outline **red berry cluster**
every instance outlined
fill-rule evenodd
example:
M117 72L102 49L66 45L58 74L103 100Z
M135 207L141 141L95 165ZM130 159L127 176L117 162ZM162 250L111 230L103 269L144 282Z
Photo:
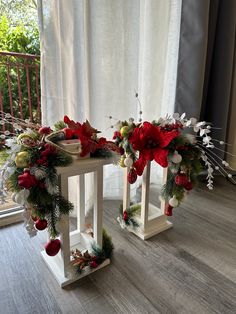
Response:
M55 155L56 149L51 145L47 143L46 143L43 148L40 152L39 158L36 160L36 164L39 165L49 166L48 165L48 159L49 157L53 157Z

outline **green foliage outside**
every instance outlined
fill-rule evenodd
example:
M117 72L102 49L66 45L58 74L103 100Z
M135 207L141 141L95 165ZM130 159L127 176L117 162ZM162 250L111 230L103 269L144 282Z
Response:
M24 53L29 54L40 55L39 34L37 23L37 13L35 0L0 0L0 51ZM7 79L7 68L4 64L7 60L11 64L9 69L10 73L12 95L13 101L13 108L15 116L19 117L19 95L17 79L18 79L17 64L20 75L20 83L22 95L22 100L23 114L24 118L29 118L27 85L26 74L26 70L21 66L25 63L25 58L7 57L0 55L0 89L2 94L3 108L4 112L10 112L9 86ZM35 67L30 67L33 63L29 59L29 78L31 89L31 99L33 115L36 120L37 106L36 83Z
M1 150L0 151L0 167L4 164L8 156L6 149L5 150L3 149Z

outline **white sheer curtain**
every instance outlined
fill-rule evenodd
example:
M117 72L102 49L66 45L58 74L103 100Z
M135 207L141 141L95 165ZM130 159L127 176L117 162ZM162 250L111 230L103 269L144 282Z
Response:
M113 132L109 129L110 121L105 117L110 115L118 119L124 119L130 117L138 118L138 109L134 95L134 90L138 90L142 106L143 118L150 120L157 118L161 115L173 112L178 53L180 21L181 13L181 0L50 0L38 0L41 46L41 76L42 110L43 122L48 125L60 119L66 114L75 120L82 121L87 118L97 128L103 131L104 135L111 138ZM121 174L116 166L111 166L106 170L105 195L114 198L120 197L122 187Z

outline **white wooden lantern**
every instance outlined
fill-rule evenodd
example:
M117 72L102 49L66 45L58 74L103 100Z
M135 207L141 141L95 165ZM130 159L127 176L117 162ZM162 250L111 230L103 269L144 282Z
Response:
M134 228L128 229L139 237L144 240L145 240L159 233L172 227L172 223L167 220L167 216L164 214L165 210L166 202L162 199L160 208L157 207L150 203L149 202L150 178L151 164L152 163L148 162L144 170L142 177L142 182L141 205L141 216L135 216L135 220L139 223L140 227L138 228ZM123 207L123 211L130 207L130 184L128 183L127 176L130 168L125 168L124 184ZM165 183L167 178L167 168L164 168L163 173L163 183Z
M110 263L110 259L107 259L101 264L97 268L91 269L88 267L83 270L81 274L77 274L71 264L71 250L76 249L76 248L82 251L86 250L91 251L91 244L95 242L102 248L103 210L103 166L112 163L113 159L98 159L89 158L82 160L74 160L73 164L67 167L61 167L56 169L59 176L61 194L68 200L68 178L74 176L79 176L79 184L78 189L79 201L79 205L77 209L77 230L70 232L69 215L64 215L57 225L57 228L60 233L60 238L62 245L60 252L55 257L48 256L45 251L42 251L42 256L59 283L61 287L63 287L88 275L104 267ZM94 172L94 205L93 226L94 238L85 232L85 174Z

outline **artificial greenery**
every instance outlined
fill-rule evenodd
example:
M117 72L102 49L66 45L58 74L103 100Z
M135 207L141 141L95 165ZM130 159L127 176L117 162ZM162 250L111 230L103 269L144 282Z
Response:
M62 120L59 121L55 123L53 128L55 132L56 131L59 131L67 127L67 125L63 122L65 121L60 121Z
M180 203L183 200L184 196L185 190L183 186L176 185L175 180L175 176L173 173L169 172L168 171L167 179L166 183L162 186L161 195L162 199L166 200L164 201L169 201L170 197L171 198L174 194L176 198Z
M93 158L108 158L112 157L112 152L110 150L101 148L99 149L98 149L93 153L92 153L89 155Z
M141 204L134 204L132 205L123 212L123 206L121 203L119 210L119 214L120 220L124 222L126 226L129 226L135 228L139 228L140 226L136 219L135 220L135 216L140 215L141 209Z
M111 258L113 251L114 248L111 237L108 235L105 229L103 229L102 248L100 247L95 243L92 246L92 250L90 254L88 251L82 252L77 249L72 251L71 253L73 258L72 264L75 268L75 270L79 275L83 271L85 267L95 268L97 267L104 262L107 258Z
M196 146L189 143L184 135L176 138L175 137L174 141L170 144L179 147L183 146L185 149L180 150L182 158L181 164L176 165L172 163L171 164L168 171L167 179L166 183L162 187L161 195L164 200L167 201L174 195L179 202L181 202L185 195L185 188L182 186L176 184L175 181L176 173L175 169L183 169L185 173L187 173L191 182L194 186L197 184L199 175L202 170L202 166L201 162L200 155L201 154L199 150Z
M94 244L92 246L92 254L98 257L104 261L107 258L111 258L113 251L114 247L113 245L111 236L108 235L105 229L103 229L102 242L102 250L98 245Z
M40 181L40 183L34 186L29 189L29 195L26 201L32 206L32 215L41 219L47 219L48 225L48 230L51 238L55 238L59 234L56 228L56 222L60 219L61 215L68 215L73 209L73 204L64 198L60 193L59 187L58 176L56 171L56 167L59 166L64 167L69 165L73 160L71 156L61 151L54 151L53 155L49 155L47 160L48 164L47 167L43 167L43 168L47 177ZM18 182L18 177L24 173L24 169L20 168L15 168L14 172L7 181L7 187L10 191L15 192L20 192L21 188ZM40 152L40 148L29 148L23 147L29 154L31 163L34 164L39 157ZM53 190L51 193L49 188L50 186Z

